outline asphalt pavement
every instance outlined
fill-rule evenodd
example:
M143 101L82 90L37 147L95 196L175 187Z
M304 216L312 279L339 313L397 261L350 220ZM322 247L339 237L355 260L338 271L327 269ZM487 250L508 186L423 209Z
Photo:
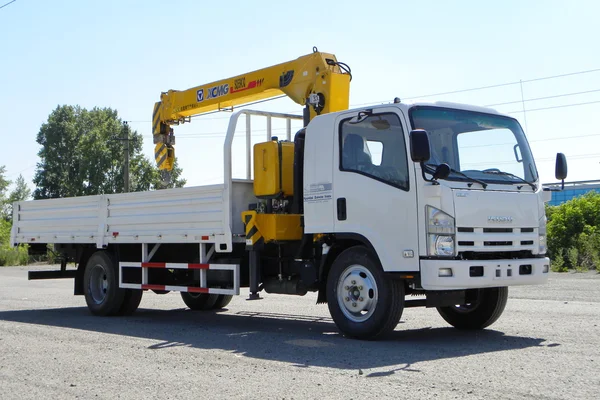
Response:
M600 397L600 275L591 272L583 274L552 274L547 285L510 288L508 306L501 318L488 329L476 332L462 332L448 326L434 309L414 308L406 309L396 330L389 340L373 342L346 339L339 334L324 305L316 305L316 294L301 297L263 294L264 300L247 301L244 294L237 297L222 312L196 312L186 309L178 293L161 294L145 293L139 310L133 316L104 318L89 315L83 296L73 296L73 280L27 281L27 270L36 267L2 267L0 271L0 399L150 399L224 398L273 399L370 399L374 398L465 399L595 399Z

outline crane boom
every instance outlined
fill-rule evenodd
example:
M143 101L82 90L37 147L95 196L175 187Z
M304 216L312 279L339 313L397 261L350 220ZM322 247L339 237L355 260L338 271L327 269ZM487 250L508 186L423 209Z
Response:
M309 120L320 114L348 109L349 103L349 83L351 79L350 70L346 64L338 62L335 55L319 52L313 47L313 53L302 56L297 59L233 77L194 87L183 91L171 90L162 93L160 102L155 103L152 122L156 161L160 170L172 170L174 159L174 147L175 141L172 126L191 121L191 117L218 110L231 110L236 106L275 97L284 94L300 105L306 105L309 110Z

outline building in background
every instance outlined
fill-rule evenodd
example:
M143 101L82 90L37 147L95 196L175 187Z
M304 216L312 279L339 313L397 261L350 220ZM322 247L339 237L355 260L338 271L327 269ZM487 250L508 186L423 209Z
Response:
M558 189L559 191L553 191L551 200L548 204L552 206L556 206L572 199L572 198L581 196L590 191L595 191L600 193L600 180L595 180L591 181L584 181L564 182L564 190L560 191L561 185L561 183L542 184L544 188L554 189Z

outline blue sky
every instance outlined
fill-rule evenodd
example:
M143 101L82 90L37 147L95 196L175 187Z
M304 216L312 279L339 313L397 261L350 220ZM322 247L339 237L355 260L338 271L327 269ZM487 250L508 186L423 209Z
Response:
M407 98L584 71L600 69L600 1L454 1L405 2L399 1L290 2L288 7L283 1L114 1L18 0L0 10L0 88L0 120L4 151L0 157L0 165L6 165L8 178L14 180L21 172L31 187L39 148L34 139L41 125L56 106L65 104L116 108L123 119L133 121L131 126L145 137L144 153L152 159L151 111L161 92L170 89L184 89L294 59L310 52L313 46L334 54L352 67L351 106L391 101L394 97ZM600 71L523 83L523 97L528 99L583 92L589 93L525 102L526 109L562 107L525 113L513 113L526 130L543 182L554 182L554 156L559 150L568 156L570 180L600 179L600 130L594 117L600 113ZM175 129L178 144L176 152L189 186L220 182L222 175L222 135L227 128L228 114L200 118ZM496 88L423 98L486 105L521 100L521 85L509 85ZM285 98L252 108L299 113L301 107ZM494 107L503 112L521 111L522 103ZM589 102L596 103L567 107L562 106Z

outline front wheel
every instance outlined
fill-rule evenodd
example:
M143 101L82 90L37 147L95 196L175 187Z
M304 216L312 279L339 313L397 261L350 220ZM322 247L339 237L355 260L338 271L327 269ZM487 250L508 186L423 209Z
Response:
M370 251L362 246L356 246L343 251L335 260L328 275L327 286L327 300L330 313L338 328L345 336L361 339L375 339L383 336L394 330L400 319L404 305L404 286L401 281L387 280L379 263Z
M467 330L476 330L486 328L495 322L501 315L506 305L508 297L508 287L499 287L497 288L491 288L479 289L471 302L466 304L447 307L438 307L437 309L442 318L451 325L458 329Z

